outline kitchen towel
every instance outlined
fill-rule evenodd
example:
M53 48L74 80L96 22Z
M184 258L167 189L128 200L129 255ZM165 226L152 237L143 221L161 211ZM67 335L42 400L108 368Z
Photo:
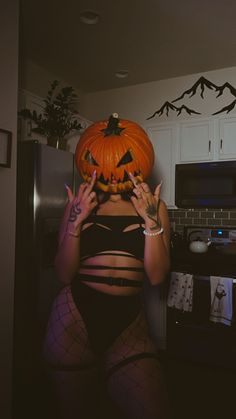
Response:
M233 279L231 278L215 276L210 276L211 298L211 304L210 321L218 323L222 323L229 326L231 325L232 318L233 312Z
M171 277L169 289L168 293L167 304L170 307L178 309L182 311L192 312L193 285L193 276L194 275L180 272L171 272Z

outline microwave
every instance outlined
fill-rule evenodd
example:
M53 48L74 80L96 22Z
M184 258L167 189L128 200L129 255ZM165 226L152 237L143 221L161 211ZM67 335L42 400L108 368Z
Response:
M175 167L175 205L180 208L236 208L236 161L218 161L216 162L208 162L184 164L177 164Z

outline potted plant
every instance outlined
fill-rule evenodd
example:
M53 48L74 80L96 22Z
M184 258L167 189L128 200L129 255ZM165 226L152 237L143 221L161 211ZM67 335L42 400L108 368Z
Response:
M62 149L66 149L68 139L67 135L73 132L79 131L82 127L77 118L78 113L74 107L77 100L77 95L72 87L69 86L59 89L59 81L55 80L51 83L51 86L44 101L45 106L42 106L42 113L38 114L35 110L32 111L26 108L18 112L19 116L32 121L36 125L32 129L32 131L47 137L47 144L50 146Z

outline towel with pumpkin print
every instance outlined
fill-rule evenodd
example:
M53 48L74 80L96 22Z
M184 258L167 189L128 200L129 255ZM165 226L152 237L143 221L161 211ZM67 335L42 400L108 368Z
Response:
M192 312L193 288L193 276L194 275L180 272L171 272L171 277L169 289L168 293L167 304L170 307L178 309L184 312Z
M210 276L211 296L211 304L210 321L224 324L230 327L233 313L233 279L231 278L215 276Z

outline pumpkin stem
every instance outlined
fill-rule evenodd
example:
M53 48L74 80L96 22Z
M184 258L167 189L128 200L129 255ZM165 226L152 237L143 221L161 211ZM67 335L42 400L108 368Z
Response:
M120 133L126 128L122 128L118 126L119 122L118 114L114 113L109 117L107 128L103 129L102 132L104 132L104 136L116 135L120 135Z

